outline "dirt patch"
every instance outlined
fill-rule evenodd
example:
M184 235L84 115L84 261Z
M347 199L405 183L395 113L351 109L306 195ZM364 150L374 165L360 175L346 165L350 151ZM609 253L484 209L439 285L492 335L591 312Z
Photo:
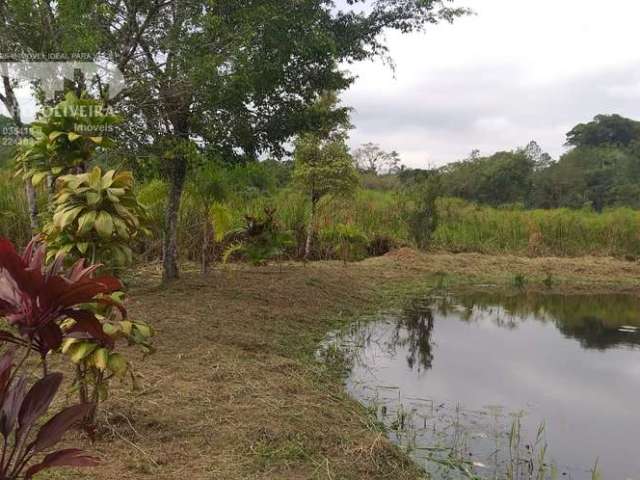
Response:
M404 248L388 255L345 266L338 262L284 265L255 268L241 265L215 271L205 278L191 271L169 288L158 288L159 270L153 267L144 268L133 283L130 316L150 322L157 328L157 354L138 364L142 389L132 394L124 385L116 388L104 407L103 432L93 449L106 461L101 468L55 478L136 479L415 479L421 476L414 466L398 453L360 407L345 395L338 372L313 360L316 346L338 320L372 308L380 301L380 292L405 291L406 287L425 288L446 278L451 286L489 283L508 285L515 274L524 275L533 289L551 275L556 289L639 291L640 265L606 258L552 259L439 254L427 255Z

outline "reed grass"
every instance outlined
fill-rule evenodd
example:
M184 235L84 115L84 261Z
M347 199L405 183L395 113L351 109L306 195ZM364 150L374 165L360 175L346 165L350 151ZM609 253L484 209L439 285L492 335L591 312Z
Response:
M434 246L449 251L497 254L507 253L534 256L580 256L584 255L635 256L640 255L640 212L626 207L611 209L598 213L588 210L557 209L553 210L510 210L480 206L457 199L440 199L438 203L440 222L434 237Z

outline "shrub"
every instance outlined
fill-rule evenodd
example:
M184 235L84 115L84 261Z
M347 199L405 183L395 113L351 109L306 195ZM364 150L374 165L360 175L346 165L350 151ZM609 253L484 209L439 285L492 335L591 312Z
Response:
M224 251L223 259L225 263L234 255L242 257L254 265L263 265L270 260L284 256L286 252L294 243L292 236L288 231L282 229L274 218L275 209L265 208L263 217L245 216L246 228L231 234L233 239L231 245Z
M133 190L133 176L128 172L117 172L113 170L103 173L99 167L95 167L88 173L77 175L67 175L59 179L59 189L54 198L54 211L53 218L44 228L48 249L48 259L63 253L75 258L89 256L92 263L99 262L112 267L123 267L132 262L132 250L129 243L143 230L139 222L146 216L145 208L138 201Z
M44 265L45 247L34 239L20 256L13 246L7 239L0 239L0 317L4 317L10 325L16 328L20 337L8 331L0 332L0 339L33 349L39 353L46 372L46 360L49 353L60 348L63 340L63 333L60 323L67 318L73 318L77 323L67 334L110 344L112 340L103 332L101 323L96 316L86 305L92 302L111 305L115 303L108 295L121 289L121 283L114 277L106 276L91 278L97 266L85 267L83 259L76 262L66 274L63 270L61 256L48 267ZM124 316L124 307L118 305Z
M44 266L45 247L33 240L22 255L18 254L12 244L6 240L0 240L0 314L18 333L7 330L0 331L0 339L38 352L45 375L49 353L64 352L77 367L75 383L82 403L92 401L94 407L86 419L87 426L93 423L98 403L106 397L109 380L114 376L122 378L130 371L130 364L123 355L115 351L117 341L122 340L141 347L146 354L152 352L149 343L153 330L145 323L128 321L122 304L121 283L114 277L104 276L96 278L91 277L98 266L84 267L84 260L79 260L66 272L63 267L63 257L59 257L48 267Z
M62 375L58 373L48 374L38 381L27 391L27 381L25 377L17 377L18 370L13 368L13 353L6 353L0 359L0 402L2 415L0 423L0 432L3 438L3 453L0 459L0 480L15 480L19 478L30 479L39 472L54 467L69 466L74 467L93 466L99 464L96 459L77 449L65 449L46 454L40 462L32 463L35 456L49 450L58 443L66 432L82 420L93 406L89 404L79 404L62 410L45 423L36 431L38 421L46 414L62 382ZM20 362L18 369L25 363Z
M342 260L345 264L350 261L365 259L367 253L368 239L355 225L349 224L339 224L324 230L320 234L321 242L329 245L333 255Z
M407 194L405 216L410 237L419 249L425 249L430 245L433 235L436 230L438 223L438 212L435 204L439 194L439 186L437 178L431 178L417 184L409 189Z

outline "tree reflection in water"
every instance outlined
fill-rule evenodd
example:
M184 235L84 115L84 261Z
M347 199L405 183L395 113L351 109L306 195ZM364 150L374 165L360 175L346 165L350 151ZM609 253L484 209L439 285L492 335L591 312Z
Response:
M417 366L418 371L427 370L432 367L433 357L433 347L432 336L434 325L434 318L431 306L427 305L420 301L413 301L402 310L402 314L398 317L391 340L391 344L395 347L407 348L408 352L407 359L408 366L412 369Z

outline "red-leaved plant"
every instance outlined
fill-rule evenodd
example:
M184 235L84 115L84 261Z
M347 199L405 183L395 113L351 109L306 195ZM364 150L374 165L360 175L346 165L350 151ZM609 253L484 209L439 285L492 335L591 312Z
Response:
M37 351L41 356L44 374L47 374L46 359L49 352L59 349L63 340L63 332L59 323L68 318L75 320L74 326L64 334L66 337L90 339L109 347L113 347L113 340L104 333L102 326L92 310L85 305L89 303L102 303L112 305L119 308L124 318L126 313L121 305L107 295L122 289L121 281L111 276L92 277L99 265L85 266L84 260L79 260L65 273L62 256L57 257L49 266L45 266L45 247L36 236L20 256L12 243L0 237L0 315L19 331L19 336L7 331L0 331L0 339L12 343Z
M62 375L58 373L48 374L38 381L27 391L27 382L25 378L16 376L21 365L15 370L13 362L13 351L0 356L0 432L2 436L3 446L0 462L0 480L14 480L20 478L30 480L37 473L48 468L65 466L74 467L93 466L97 464L98 460L77 449L67 449L46 453L60 441L65 433L81 421L93 407L91 404L81 404L66 408L51 418L38 429L36 424L46 413L62 382ZM31 462L38 453L46 455L37 463Z

